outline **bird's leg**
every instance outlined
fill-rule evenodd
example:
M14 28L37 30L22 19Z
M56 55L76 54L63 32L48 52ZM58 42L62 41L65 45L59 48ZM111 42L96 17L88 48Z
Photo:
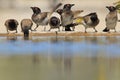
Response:
M37 24L35 29L33 30L36 31L36 29L37 29L39 25Z
M63 32L65 29L65 27L63 27L62 30Z
M23 28L21 26L21 32L23 32Z
M7 34L9 34L9 30L7 28Z
M115 28L114 31L115 32L117 32Z
M87 29L85 26L85 33L87 33L86 29Z
M44 26L44 31L46 31L46 26Z
M30 28L31 31L35 31L33 30Z
M58 31L60 32L60 27L58 27Z
M95 29L97 28L94 28L95 32L99 32Z
M75 26L71 28L73 28L73 31L75 31Z
M51 27L50 29L47 31L51 31Z
M16 33L18 33L17 29L16 28Z

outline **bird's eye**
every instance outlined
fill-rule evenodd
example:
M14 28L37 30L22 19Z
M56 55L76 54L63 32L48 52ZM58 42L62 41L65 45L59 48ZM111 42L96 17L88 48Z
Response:
M113 9L112 5L110 8Z
M68 7L71 5L67 4L67 8Z

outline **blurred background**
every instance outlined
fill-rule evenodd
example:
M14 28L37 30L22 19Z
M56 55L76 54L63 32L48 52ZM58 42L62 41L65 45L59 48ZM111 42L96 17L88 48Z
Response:
M0 16L1 14L0 21L1 19L0 26L0 32L5 33L6 33L6 29L4 27L4 23L6 19L13 18L17 19L19 22L24 18L31 18L32 14L32 10L30 8L31 6L35 6L40 7L43 12L46 11L50 11L52 8L53 7L60 2L64 3L62 4L69 3L73 3L76 5L71 9L74 10L83 10L85 11L81 14L80 15L82 16L90 13L91 12L97 12L98 16L100 19L100 23L97 27L98 31L101 32L102 32L102 30L105 26L105 16L107 15L108 11L105 7L105 6L109 5L113 5L113 3L119 1L117 0L96 0L98 1L94 0L0 0ZM80 25L76 27L76 31L84 31L84 27ZM38 31L41 31L42 27L40 27L39 26ZM120 29L120 28L117 27L118 32ZM20 25L18 29L20 30ZM35 26L36 25L32 26L35 27ZM49 25L48 28L49 30ZM88 30L89 32L89 29ZM91 32L91 29L90 30Z

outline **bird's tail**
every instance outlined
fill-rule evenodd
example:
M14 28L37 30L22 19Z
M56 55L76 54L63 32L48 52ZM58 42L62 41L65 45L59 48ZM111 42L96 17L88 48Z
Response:
M56 9L57 9L63 4L61 3L58 4L53 8L52 13L56 11Z
M73 13L75 18L79 16L80 14L81 13L85 11L83 10L75 10L77 11L73 11Z
M69 28L71 27L74 27L80 24L75 23L71 23L73 24L70 24L66 26L65 27L65 31L73 31Z
M108 32L110 30L106 27L103 31L104 32Z
M73 23L68 26L70 27L74 27L80 24L74 23Z

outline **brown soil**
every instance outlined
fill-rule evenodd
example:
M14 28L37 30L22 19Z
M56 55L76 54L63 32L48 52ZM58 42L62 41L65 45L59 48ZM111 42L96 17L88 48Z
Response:
M30 33L30 36L57 36L55 35L60 36L120 36L120 33L91 33L77 32L57 32L59 33L53 32L46 32L44 33ZM14 33L8 34L4 33L0 33L0 36L4 36L2 37L7 36L23 36L23 34L21 33L16 34Z

